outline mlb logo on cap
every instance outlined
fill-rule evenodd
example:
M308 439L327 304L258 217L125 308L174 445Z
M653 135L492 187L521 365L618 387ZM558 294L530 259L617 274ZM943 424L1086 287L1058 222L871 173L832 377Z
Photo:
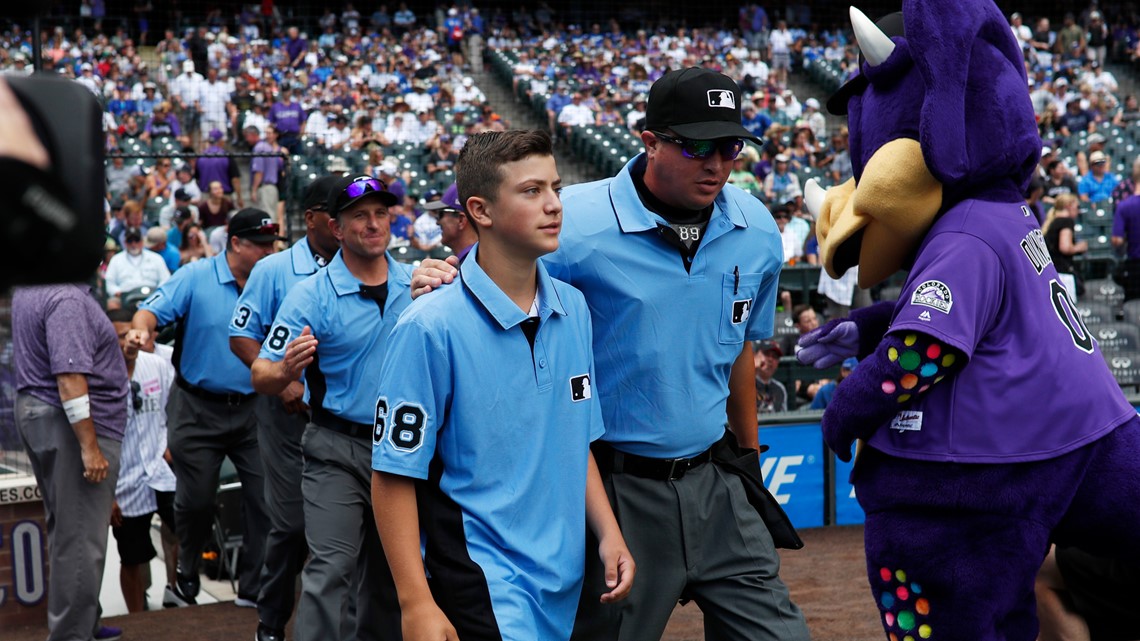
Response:
M588 374L575 376L570 379L571 393L572 402L580 402L592 398L591 382Z
M729 90L715 89L707 91L708 101L708 106L713 107L726 108L736 110L734 93Z

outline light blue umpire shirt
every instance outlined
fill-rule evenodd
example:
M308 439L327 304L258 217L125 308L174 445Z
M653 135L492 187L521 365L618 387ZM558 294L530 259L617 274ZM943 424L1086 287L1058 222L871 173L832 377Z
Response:
M539 325L532 348L520 325L529 317L478 266L478 244L461 266L459 282L415 301L393 329L381 371L373 449L373 469L428 481L439 501L424 509L440 518L421 518L428 569L437 582L467 585L459 574L476 566L474 581L486 583L494 619L504 639L567 639L573 626L585 568L585 493L589 443L604 434L600 408L595 397L589 312L579 291L550 277L540 262L538 269ZM462 532L448 531L461 522ZM456 558L475 563L454 564ZM438 563L440 556L453 562Z
M272 322L286 295L295 285L322 268L315 258L306 236L295 243L288 251L273 254L261 260L255 265L237 302L229 328L230 337L245 337L262 343L268 335Z
M253 390L248 368L231 351L229 345L229 325L240 291L226 260L227 252L222 252L212 257L191 263L179 269L153 294L139 305L139 309L149 311L155 315L160 326L180 321L174 346L173 362L179 375L188 383L214 393L224 394L229 393L252 394Z
M382 314L377 302L363 294L361 282L345 266L342 252L338 251L327 267L297 284L285 297L258 357L277 362L283 359L287 345L299 336L307 324L319 342L314 362L306 371L306 402L314 409L321 408L340 418L354 423L371 425L377 396L376 375L386 349L388 336L401 313L411 301L409 289L412 267L396 261L388 253L388 292Z
M591 310L600 398L606 430L604 440L620 451L655 458L691 457L708 449L724 435L730 369L743 348L744 341L768 338L773 334L775 305L782 259L781 238L772 216L756 197L727 184L715 199L711 216L688 273L677 248L662 239L657 228L667 222L642 204L629 171L643 154L632 159L615 177L565 188L561 195L565 214L559 251L542 258L552 276L581 290Z

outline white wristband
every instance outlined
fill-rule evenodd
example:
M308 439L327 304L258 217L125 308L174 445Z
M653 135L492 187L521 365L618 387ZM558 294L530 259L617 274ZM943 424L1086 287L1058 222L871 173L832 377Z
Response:
M62 406L70 424L75 424L85 419L90 418L90 400L88 394L83 395L72 399L62 401Z

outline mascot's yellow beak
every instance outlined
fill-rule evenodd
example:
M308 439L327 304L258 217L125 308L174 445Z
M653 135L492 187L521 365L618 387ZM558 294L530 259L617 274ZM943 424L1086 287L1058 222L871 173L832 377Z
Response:
M829 275L837 279L851 264L846 260L836 261L837 255L853 253L856 247L844 246L847 242L858 242L859 287L866 289L886 279L899 270L932 225L942 203L942 186L929 171L923 159L920 145L916 140L902 138L885 143L868 161L858 184L852 179L821 194L822 189L812 180L805 189L805 203L817 221L817 231L823 264Z

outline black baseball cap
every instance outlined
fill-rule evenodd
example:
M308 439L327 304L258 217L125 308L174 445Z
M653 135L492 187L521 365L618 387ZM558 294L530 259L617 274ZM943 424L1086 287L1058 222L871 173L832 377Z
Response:
M126 230L124 234L124 242L140 242L143 236L140 228L135 227L131 227Z
M303 204L303 210L315 209L327 210L330 189L342 176L331 175L320 177L310 183L305 193Z
M328 195L328 209L330 216L335 217L342 211L364 198L376 194L381 200L387 207L392 207L398 204L398 198L388 190L386 184L382 181L367 175L339 177L336 182L331 185Z
M263 210L255 208L244 208L236 213L230 220L228 227L229 236L245 239L255 243L265 243L288 240L281 235L279 227L273 220L272 216Z
M868 86L869 81L860 71L839 88L827 101L826 106L828 111L834 115L846 115L848 102L852 96L862 92ZM888 37L905 36L903 16L901 12L894 12L885 16L876 22L876 26ZM861 51L860 52L856 69L860 69L865 59Z
M759 139L741 125L741 92L736 82L722 73L699 67L690 67L685 69L670 71L655 82L650 89L644 128L653 131L671 130L679 136L690 139L703 140L723 138L742 138L761 143Z

